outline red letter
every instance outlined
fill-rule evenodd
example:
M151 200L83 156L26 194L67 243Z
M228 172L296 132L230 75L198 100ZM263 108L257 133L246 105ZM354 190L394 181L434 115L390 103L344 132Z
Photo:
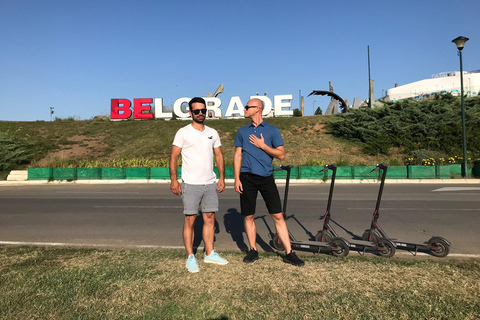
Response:
M127 99L111 99L111 119L129 119L132 113L131 108L130 110L131 102Z
M151 113L151 106L149 105L142 105L145 104L150 104L154 101L153 100L152 98L145 98L141 99L134 99L134 119L149 119L153 118L153 113ZM149 111L149 113L141 113L144 111Z

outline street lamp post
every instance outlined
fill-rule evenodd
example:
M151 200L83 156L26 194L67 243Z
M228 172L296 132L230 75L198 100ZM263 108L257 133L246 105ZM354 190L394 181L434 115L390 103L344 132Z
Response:
M463 78L463 70L462 51L466 42L470 39L462 36L460 36L451 41L456 44L459 53L460 61L460 65L461 95L461 107L462 127L463 149L463 159L464 159L462 167L462 177L467 178L467 172L468 168L467 159L467 144L466 139L465 110L464 101Z
M315 115L315 104L316 100L314 100L313 103L313 111L312 115Z

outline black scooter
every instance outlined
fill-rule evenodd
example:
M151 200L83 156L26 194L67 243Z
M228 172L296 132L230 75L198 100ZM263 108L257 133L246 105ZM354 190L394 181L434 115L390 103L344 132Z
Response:
M333 237L327 241L297 241L289 229L289 235L292 248L299 250L307 250L309 251L314 250L319 253L322 252L331 252L335 256L340 257L344 257L348 255L349 251L349 245L348 241L342 238L338 237ZM287 172L284 198L283 211L283 215L286 221L287 219L286 212L288 195L289 185L291 170L294 166L282 166L279 168L275 169L275 171L284 170ZM280 251L284 251L285 247L276 233L273 237L273 244L274 248Z
M444 257L448 255L451 243L443 237L435 236L424 242L423 243L401 240L393 238L389 238L385 231L380 226L378 223L379 213L379 208L386 177L388 167L384 164L377 164L376 168L371 172L376 171L380 174L380 170L382 169L380 189L375 210L372 217L370 229L368 229L363 233L362 239L374 242L380 238L385 238L389 239L399 248L410 250L415 250L414 256L416 255L419 249L429 251L436 257Z
M390 239L378 237L375 241L349 239L348 241L350 248L354 248L363 251L364 254L366 250L372 251L375 250L380 255L384 257L392 257L395 253L395 245ZM332 169L330 188L326 212L323 221L323 229L319 231L316 236L316 241L324 241L328 242L332 239L338 237L337 234L330 224L331 213L330 210L332 199L335 182L337 168L335 164L326 165L322 171L325 172Z

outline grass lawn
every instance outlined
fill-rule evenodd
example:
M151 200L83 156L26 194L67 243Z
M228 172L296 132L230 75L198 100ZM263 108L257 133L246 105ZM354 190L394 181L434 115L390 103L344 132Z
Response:
M128 159L168 160L171 150L171 144L178 129L191 123L191 121L164 121L160 120L142 121L70 121L66 120L49 122L14 122L0 121L0 133L5 132L9 138L33 142L37 147L32 151L35 155L30 167L61 167L76 166L84 160L89 162ZM340 165L369 165L384 162L390 165L403 165L404 155L393 149L390 155L371 156L362 152L363 144L335 137L327 131L326 124L331 120L332 116L308 116L310 117L276 118L269 118L265 120L278 127L283 135L287 156L283 164L302 165L322 165L328 163L336 163ZM233 144L238 128L251 122L247 119L225 119L223 120L207 120L205 124L217 130L221 138L222 148L227 166L232 166L235 148ZM274 165L279 165L280 161L276 160Z
M185 255L183 250L112 250L0 246L0 319L480 319L480 260L418 259L386 259L378 257L349 257L340 259L329 256L308 254L302 255L307 265L300 268L285 264L275 253L261 253L259 261L247 265L242 262L243 254L239 252L226 252L220 253L230 261L226 266L203 264L203 253L197 253L201 273L191 274L185 270Z

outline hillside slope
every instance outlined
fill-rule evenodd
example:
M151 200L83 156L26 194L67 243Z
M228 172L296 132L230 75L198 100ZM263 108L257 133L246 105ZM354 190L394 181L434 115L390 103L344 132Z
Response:
M56 167L66 163L74 165L82 160L98 161L133 159L168 160L174 135L179 128L190 123L189 121L174 120L168 121L161 120L125 121L118 122L94 120L83 121L65 120L58 120L51 122L0 122L0 131L17 140L24 140L42 147L35 151L30 167ZM334 137L326 131L325 124L331 120L331 116L311 116L299 118L270 118L265 120L279 127L283 137L287 154L283 164L304 165L321 165L334 162L340 165L373 165L379 162L385 162L397 165L403 163L404 155L396 152L392 149L389 156L368 156L361 151L364 144ZM223 120L207 120L206 124L219 132L227 166L232 166L234 148L233 143L238 128L250 122L246 119L225 119Z

